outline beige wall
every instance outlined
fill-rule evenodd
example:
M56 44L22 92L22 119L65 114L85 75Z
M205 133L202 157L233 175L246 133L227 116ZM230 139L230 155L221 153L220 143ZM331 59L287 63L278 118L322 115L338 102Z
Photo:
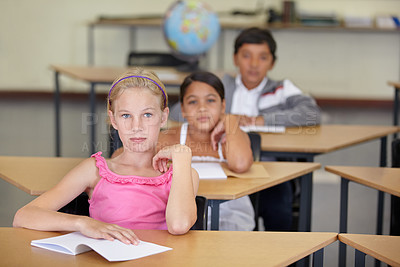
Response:
M87 41L88 23L95 20L100 15L125 15L162 14L173 1L159 0L140 1L136 0L71 0L67 1L55 0L1 0L0 5L0 90L53 90L53 73L49 68L49 64L87 64ZM291 31L273 31L278 44L278 61L270 76L277 79L290 78L305 91L318 97L339 97L377 99L391 99L394 91L386 84L386 80L400 80L400 32L352 32L319 30L315 31ZM400 0L297 0L297 8L307 11L334 12L341 18L345 15L370 16L393 14L400 16ZM130 32L128 28L98 27L95 31L95 64L119 66L125 64L127 54L130 49ZM137 31L136 49L141 50L153 49L163 51L168 50L160 29L154 28L144 28ZM261 1L206 0L217 11L225 11L237 8L253 8L259 3L266 7L280 8L282 2L277 0ZM235 70L231 60L233 41L239 31L229 30L224 33L224 69ZM205 64L213 70L217 67L217 46L210 51ZM86 89L85 84L63 78L63 87L72 90Z

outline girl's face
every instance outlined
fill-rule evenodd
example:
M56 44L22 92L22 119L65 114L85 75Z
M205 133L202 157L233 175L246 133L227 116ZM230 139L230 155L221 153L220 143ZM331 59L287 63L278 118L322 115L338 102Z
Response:
M114 112L108 111L113 127L118 130L120 138L126 150L134 152L144 152L154 150L158 140L160 129L167 121L169 111L167 107L164 111L160 111L161 97L154 95L149 89L136 88L132 88L123 91L114 102Z
M197 81L194 81L188 86L181 105L182 113L190 125L199 131L203 131L210 132L215 126L219 120L221 116L225 111L225 100L221 100L221 98L213 87L205 83Z

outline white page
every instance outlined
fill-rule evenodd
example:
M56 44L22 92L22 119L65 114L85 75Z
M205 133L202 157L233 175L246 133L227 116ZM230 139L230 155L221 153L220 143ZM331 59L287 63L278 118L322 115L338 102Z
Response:
M179 78L179 76L175 73L171 71L165 70L157 70L156 73L160 80L178 80Z
M93 249L94 250L105 258L110 261L122 261L131 260L155 254L167 251L173 249L147 242L141 241L139 245L128 245L116 240L112 241L101 239L95 239L87 237L78 232L72 233L60 236L32 241L30 245L72 255L76 255Z
M201 179L226 179L227 177L223 169L219 163L201 162L193 162L192 164L192 168L193 168L198 172L200 180Z
M240 126L241 130L245 132L263 132L280 133L284 133L285 131L285 127L283 126L273 126L275 125L267 126L260 126L251 125L247 126Z

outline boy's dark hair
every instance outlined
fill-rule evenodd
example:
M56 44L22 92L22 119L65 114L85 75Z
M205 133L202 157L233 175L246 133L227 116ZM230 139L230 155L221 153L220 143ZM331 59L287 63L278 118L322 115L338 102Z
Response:
M196 81L203 82L209 85L215 89L223 101L224 97L224 86L220 79L215 75L213 73L204 71L198 71L190 74L186 77L180 87L180 102L183 103L183 99L186 92L187 88L192 82Z
M250 28L244 29L235 40L234 49L234 54L237 54L240 47L245 44L261 44L265 43L269 46L274 62L276 59L276 54L275 56L276 48L277 48L276 43L270 31L266 29L261 29L256 27L252 27Z

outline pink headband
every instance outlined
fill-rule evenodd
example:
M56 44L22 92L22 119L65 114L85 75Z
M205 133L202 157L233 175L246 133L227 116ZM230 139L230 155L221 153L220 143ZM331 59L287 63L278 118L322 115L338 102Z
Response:
M111 88L108 95L109 101L110 105L111 104L110 100L110 96L111 92L116 85L120 82L126 79L131 78L143 78L148 80L152 82L162 91L164 98L164 109L166 106L166 95L164 91L160 85L155 81L154 80L144 76L136 75L131 75L133 76L129 76L122 78L115 83L114 84Z

